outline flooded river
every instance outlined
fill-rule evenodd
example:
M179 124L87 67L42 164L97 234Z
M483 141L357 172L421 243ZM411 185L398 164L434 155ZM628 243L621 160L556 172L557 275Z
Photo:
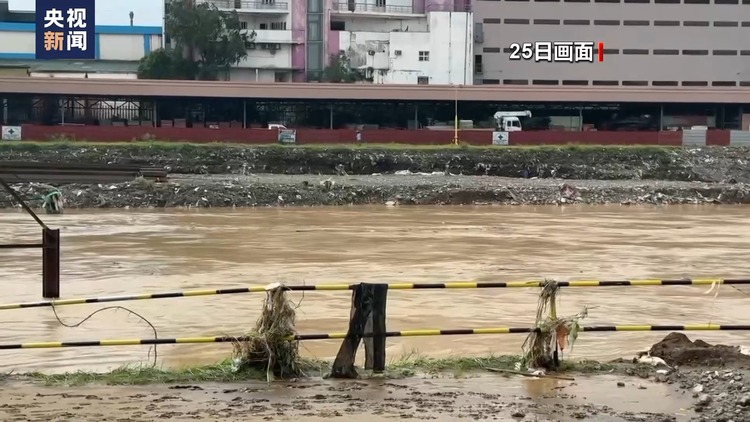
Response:
M44 216L49 226L62 228L62 295L67 298L268 284L274 282L298 284L366 282L509 281L551 277L559 280L593 279L710 277L750 276L750 208L729 206L683 207L381 207L229 210L71 211L61 216ZM589 305L587 324L657 324L748 323L747 308L750 292L723 285L717 298L706 293L707 287L667 287L570 288L563 291L560 314L574 314ZM388 329L467 328L532 325L535 311L537 289L391 291L389 295ZM150 319L161 337L240 335L251 328L258 316L263 295L245 294L117 303ZM123 310L101 312L78 328L67 328L58 323L51 308L0 311L0 343L153 337L150 327ZM3 370L29 371L100 370L149 360L148 346L1 351ZM432 356L518 353L524 335L487 335L388 339L390 360L416 350ZM40 300L41 291L41 253L36 250L1 250L0 263L4 303ZM298 320L299 333L346 331L350 294L343 292L307 292L301 299ZM667 333L583 333L573 351L573 357L599 359L628 356L656 342ZM214 362L227 356L232 348L226 344L159 346L159 357L166 366ZM38 241L40 229L23 212L0 212L0 242ZM735 344L750 344L750 332L692 332L689 336ZM305 341L304 354L321 358L334 357L339 341ZM58 307L60 318L72 325L104 304Z

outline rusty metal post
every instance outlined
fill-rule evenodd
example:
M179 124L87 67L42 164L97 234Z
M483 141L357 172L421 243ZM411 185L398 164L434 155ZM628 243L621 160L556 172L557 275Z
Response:
M42 296L46 299L56 299L60 297L60 229L50 229L45 227L43 230L43 275Z
M371 370L375 373L384 373L386 364L386 304L387 300L388 284L381 283L373 285L373 295L370 302L370 311L365 328L366 335L363 339L365 350L365 370Z

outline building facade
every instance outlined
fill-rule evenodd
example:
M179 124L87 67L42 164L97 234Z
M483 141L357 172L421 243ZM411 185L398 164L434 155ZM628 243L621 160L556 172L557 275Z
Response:
M103 60L126 61L137 61L154 49L161 48L162 27L126 26L107 26L97 25L95 38L96 42L95 49L96 59ZM35 23L0 22L0 59L23 60L35 60Z
M125 61L137 61L154 49L162 47L163 19L163 6L155 7L134 14L134 19L130 19L129 14L134 8L129 5L124 5L118 17L111 17L106 14L101 15L98 7L97 11L96 42L94 47L96 58L102 60ZM35 21L33 3L0 1L0 59L10 60L35 60ZM158 25L138 24L141 20L146 23L155 23ZM102 12L111 12L111 9L103 9ZM24 8L11 9L11 6Z
M301 0L289 1L267 0L199 0L214 4L218 9L238 11L243 29L255 32L255 42L248 46L248 57L230 71L230 79L237 81L274 82L298 82L323 80L326 67L343 54L347 57L352 68L361 71L371 83L432 84L473 84L473 19L465 0Z
M345 3L338 3L331 12L330 29L327 41L327 51L332 58L343 54L351 67L358 70L372 83L401 84L449 84L462 85L473 84L473 19L470 12L439 11L423 11L404 5L382 6L383 12L370 12L376 8L365 5L359 10Z
M243 30L255 33L254 42L247 44L247 57L231 69L229 79L235 81L260 82L299 82L324 80L325 69L343 55L347 57L349 66L365 77L362 83L397 84L444 84L469 85L474 83L474 25L469 0L196 0L205 3L209 3L224 11L238 12ZM96 59L104 64L109 61L133 63L126 73L118 72L115 77L135 78L136 62L150 52L163 46L164 3L151 0L133 0L115 10L115 0L103 0L97 3ZM0 61L33 61L35 57L35 39L34 2L30 0L0 0ZM36 69L31 76L71 77L107 73L78 71L47 72ZM135 9L135 22L127 16ZM144 20L152 25L138 25Z
M223 11L236 11L239 15L242 28L246 31L255 33L255 41L247 45L248 53L247 57L230 71L230 80L262 82L290 82L304 79L304 53L305 35L304 18L297 10L300 6L297 2L268 0L199 0L199 2L210 3Z
M690 87L750 86L750 47L746 41L750 35L750 1L746 0L474 0L475 38L475 80L476 84L543 85ZM576 63L539 61L514 57L514 44L537 46L542 42L592 42L596 47L593 61ZM598 58L598 43L603 43L603 61Z

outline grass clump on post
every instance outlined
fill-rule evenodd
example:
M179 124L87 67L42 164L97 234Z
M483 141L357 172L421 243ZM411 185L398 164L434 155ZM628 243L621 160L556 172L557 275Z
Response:
M540 293L535 324L536 330L529 334L522 347L523 354L520 366L528 368L543 368L549 370L557 369L560 365L559 354L568 346L572 348L580 329L579 320L587 317L587 308L580 313L568 318L557 318L557 312L556 303L559 286L555 280L546 279Z
M266 371L266 377L269 382L276 378L287 378L304 376L299 353L299 342L293 339L297 333L295 327L296 311L296 305L288 299L285 286L277 284L267 288L267 295L264 300L263 309L254 329L248 336L247 340L239 341L234 344L234 352L235 362L238 370L255 370L262 369Z

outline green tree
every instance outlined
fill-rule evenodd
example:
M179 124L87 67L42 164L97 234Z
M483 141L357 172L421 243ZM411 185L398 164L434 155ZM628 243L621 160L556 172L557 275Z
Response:
M218 79L221 74L228 72L231 66L237 64L247 57L247 45L254 43L256 32L243 30L236 11L227 12L219 10L212 4L205 2L198 3L194 0L170 0L167 5L165 24L166 32L173 41L174 53L157 50L151 53L142 60L138 75L160 76L156 79L183 79L188 74L190 79L212 80ZM163 65L166 69L156 69Z
M197 73L197 65L183 57L179 52L172 50L159 49L153 51L144 57L139 61L138 74L138 79L161 79L184 80L194 80Z
M330 64L323 70L323 79L325 82L336 83L353 83L357 81L363 80L363 75L357 70L351 67L349 58L344 54L331 55Z

